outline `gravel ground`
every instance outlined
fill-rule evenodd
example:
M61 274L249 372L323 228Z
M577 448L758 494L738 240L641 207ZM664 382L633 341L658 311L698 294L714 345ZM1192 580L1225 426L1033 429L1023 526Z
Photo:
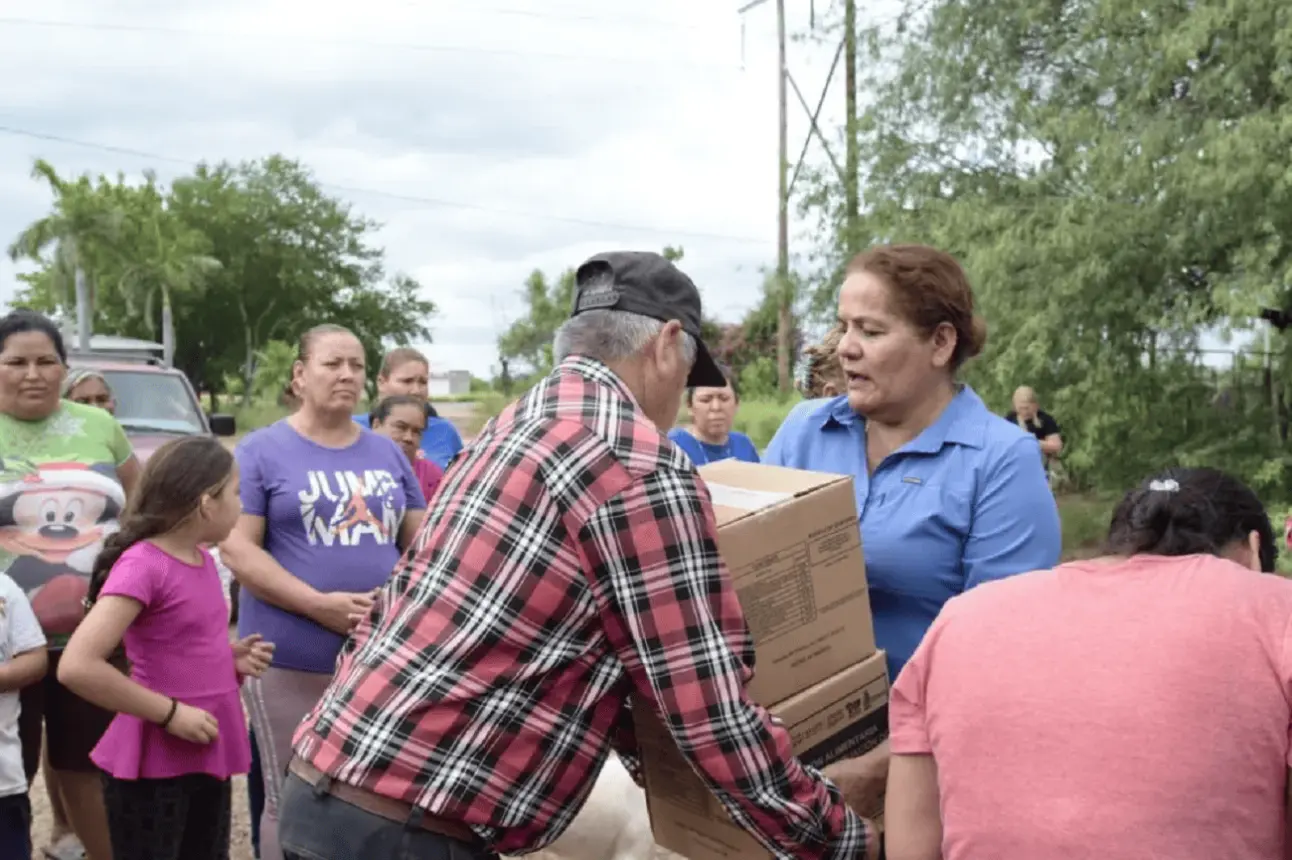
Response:
M230 860L252 860L245 782L244 777L235 777L233 791L233 821ZM48 799L41 776L37 776L30 794L33 816L32 834L36 851L34 856L40 860L43 856L39 851L48 844L51 825L51 818Z

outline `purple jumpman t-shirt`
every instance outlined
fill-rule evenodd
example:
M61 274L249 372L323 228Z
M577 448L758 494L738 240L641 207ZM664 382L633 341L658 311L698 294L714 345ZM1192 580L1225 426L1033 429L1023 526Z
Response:
M237 447L243 512L265 519L264 549L285 569L321 592L366 592L386 583L401 555L397 542L405 511L426 509L425 501L408 459L393 441L364 429L356 442L343 449L327 448L301 436L285 419L248 435ZM344 638L311 620L272 606L241 589L238 635L257 633L275 644L274 666L301 671L331 673Z

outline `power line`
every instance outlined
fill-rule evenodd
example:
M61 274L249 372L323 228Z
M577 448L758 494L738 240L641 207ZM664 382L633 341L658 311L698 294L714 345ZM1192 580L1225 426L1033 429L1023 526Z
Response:
M767 244L765 239L692 230L628 224L592 219L506 209L443 199L319 181L319 186L350 194L362 194L399 201L515 217L634 232L652 233L679 238L694 238L745 244ZM78 147L154 161L181 165L191 168L198 166L199 162L130 148L81 140L8 126L0 125L0 133Z
M586 55L521 49L397 42L380 42L351 38L307 38L279 33L223 32L161 25L119 24L100 22L82 22L3 16L0 20L0 26L13 26L169 35L187 35L211 38L265 40L310 44L376 48L385 50L394 49L422 52L534 57L556 60L651 66L666 65L677 68L692 68L725 71L739 71L739 66L696 62L678 58L651 59L606 55Z
M697 30L703 29L697 25L644 16L628 16L618 15L610 16L599 14L553 12L471 6L471 11L553 20L604 23L621 23L632 26L645 25L670 29Z

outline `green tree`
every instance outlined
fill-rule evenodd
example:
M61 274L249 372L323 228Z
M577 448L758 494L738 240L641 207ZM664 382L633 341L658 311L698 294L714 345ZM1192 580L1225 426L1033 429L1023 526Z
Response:
M525 315L515 321L499 336L497 345L502 372L498 384L509 383L517 365L532 378L547 373L553 365L553 339L558 328L568 318L573 305L575 282L575 268L569 268L562 272L553 283L541 270L533 270L520 293L526 309ZM707 316L702 322L701 333L708 344L717 344L721 337L721 327ZM665 246L660 254L674 263L682 260L685 250L679 246Z
M743 397L788 397L780 388L777 346L779 339L781 302L779 296L780 282L775 270L765 273L759 302L747 311L740 323L722 326L720 335L710 342L716 345L714 352L716 358L730 367L743 387ZM801 350L804 340L802 328L792 318L789 339L791 353L797 355Z
M205 317L223 322L225 333L237 332L241 345L240 365L249 398L256 351L269 339L291 338L315 323L332 322L339 307L361 301L357 294L372 286L381 276L381 252L367 244L367 236L377 225L351 212L349 206L325 194L302 165L275 155L260 162L199 167L192 176L175 181L171 190L171 206L184 222L205 234L222 269L211 278L210 304L200 309ZM231 370L231 351L222 349L219 377Z
M367 388L370 399L376 395L376 373L389 346L406 346L413 342L431 342L431 334L427 322L437 311L432 301L421 297L422 287L415 279L405 273L396 273L381 290L370 287L345 290L335 296L326 314L330 319L351 329L364 344L367 367Z
M270 340L257 352L253 386L255 396L262 399L277 399L285 388L287 381L291 378L296 357L296 347L283 341Z
M53 207L50 214L32 223L9 245L8 254L14 262L24 259L43 264L44 276L42 283L64 311L79 307L78 336L86 348L95 317L96 280L94 273L106 255L106 249L119 233L122 216L108 184L102 177L96 187L86 175L74 181L64 180L48 161L37 159L32 170L32 178L47 184L53 196ZM83 279L78 289L78 276Z
M74 183L61 180L54 213L25 230L16 253L38 256L44 267L28 275L19 301L49 311L70 307L60 262L38 252L74 226L88 239L77 239L78 258L97 286L95 324L100 331L139 337L156 337L156 305L171 306L175 365L218 397L230 376L240 377L244 400L253 396L257 354L272 340L290 341L312 325L332 321L352 328L363 342L371 364L375 365L388 345L430 340L428 323L436 308L412 277L384 272L384 252L370 242L376 224L352 211L347 204L324 193L302 164L275 155L261 161L200 166L165 189L150 177L141 185L82 177ZM109 240L95 230L101 221L114 227Z
M553 339L557 329L569 316L573 301L575 281L575 272L573 268L563 271L552 284L541 270L533 270L521 291L527 314L511 324L499 337L497 346L500 359L506 362L509 369L519 365L527 375L536 376L547 372L553 365Z
M847 249L885 241L921 241L952 251L966 264L992 332L987 355L970 368L969 378L989 401L1003 409L1014 385L1033 384L1067 426L1069 467L1084 483L1121 489L1152 469L1174 462L1206 462L1238 470L1272 494L1292 490L1287 453L1271 431L1270 392L1237 398L1233 409L1216 408L1217 373L1195 360L1203 326L1245 327L1261 305L1290 303L1292 247L1284 238L1292 226L1292 177L1272 168L1292 141L1292 78L1280 72L1292 39L1292 11L1275 0L1104 3L1096 0L934 0L909 4L896 29L867 29L859 40L872 51L858 88L874 96L857 125L863 184L860 235L847 233L842 216L845 192L822 172L806 202L827 227L815 298L818 313L830 306ZM1247 390L1226 372L1225 385Z
M164 357L167 363L173 363L176 340L172 296L177 295L183 300L192 301L207 279L221 268L222 262L210 255L210 243L203 233L185 224L167 209L163 192L157 188L154 174L146 173L146 185L131 189L133 206L125 210L125 224L138 233L133 243L124 243L133 252L123 256L119 286L128 314L140 312L150 337L155 336L157 297L161 299L161 322Z

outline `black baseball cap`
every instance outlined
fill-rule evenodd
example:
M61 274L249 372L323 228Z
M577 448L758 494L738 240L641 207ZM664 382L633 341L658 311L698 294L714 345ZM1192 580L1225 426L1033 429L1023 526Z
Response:
M728 381L713 359L701 337L701 300L699 292L692 280L665 257L655 252L622 251L596 254L576 269L572 317L589 310L618 310L638 314L665 322L676 319L697 344L697 355L687 380L688 387L724 387Z

